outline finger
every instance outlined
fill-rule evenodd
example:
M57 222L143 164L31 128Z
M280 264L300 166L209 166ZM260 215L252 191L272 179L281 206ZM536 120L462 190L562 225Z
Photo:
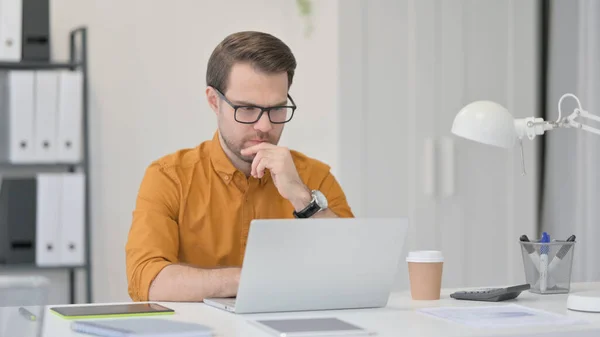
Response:
M256 171L257 174L257 178L262 178L264 175L264 170L268 168L271 161L271 158L267 157L262 157L257 166Z
M258 152L252 162L251 169L251 176L257 177L256 176L256 169L258 165L258 164L265 155L265 151L264 150Z
M258 172L257 171L257 167L259 163L262 159L267 158L273 157L274 154L272 150L260 150L256 155L252 163L251 169L251 173L253 176L257 176Z
M244 155L249 155L254 154L261 150L266 149L270 149L276 146L274 145L266 142L262 142L264 143L257 144L241 150L241 154Z

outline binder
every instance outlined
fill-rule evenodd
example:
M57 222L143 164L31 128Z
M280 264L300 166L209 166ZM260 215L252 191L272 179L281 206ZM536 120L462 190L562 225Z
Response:
M2 258L4 264L26 264L35 262L35 241L36 235L35 231L36 211L36 182L34 178L3 177L0 193L0 230L4 234L0 238L3 242L3 254Z
M33 140L34 126L34 71L11 71L0 71L0 160L15 163L30 163L35 161L35 156Z
M83 108L82 97L82 91L83 77L81 71L60 71L59 79L58 114L58 161L64 163L77 163L81 161L82 157L82 112Z
M7 194L3 181L4 178L0 175L0 264L6 264L9 251L8 228L7 224L8 212L8 204L4 199Z
M21 59L24 61L37 61L46 62L50 61L50 0L22 0L22 50Z
M85 175L82 173L72 173L70 174L63 174L62 179L62 188L60 200L60 220L61 224L60 239L61 250L60 252L62 265L79 266L84 264L85 250L84 240L85 212Z
M0 61L12 61L17 62L21 60L22 54L22 21L23 5L22 0L0 0Z
M36 198L37 202L36 221L36 264L39 266L56 266L61 264L60 251L61 251L60 236L61 231L60 207L62 184L62 174L45 173L47 174L37 174L37 183Z
M57 138L58 92L58 72L54 71L35 71L35 89L34 94L35 98L34 117L35 121L34 140L34 154L36 162L46 163L57 161L57 149L56 142Z

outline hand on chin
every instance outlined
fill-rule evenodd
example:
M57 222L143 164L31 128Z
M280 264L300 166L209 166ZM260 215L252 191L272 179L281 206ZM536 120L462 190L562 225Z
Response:
M269 170L273 179L274 183L282 197L289 200L303 200L310 196L310 191L304 184L299 176L289 149L271 144L267 142L263 142L240 151L244 157L253 157L251 171L251 176L261 179L264 176L265 170Z

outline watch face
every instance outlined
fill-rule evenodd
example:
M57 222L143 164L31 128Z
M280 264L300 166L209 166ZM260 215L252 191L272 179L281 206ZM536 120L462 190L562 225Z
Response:
M322 209L326 209L328 206L328 202L326 197L320 191L316 190L314 190L313 193L313 195L318 206Z

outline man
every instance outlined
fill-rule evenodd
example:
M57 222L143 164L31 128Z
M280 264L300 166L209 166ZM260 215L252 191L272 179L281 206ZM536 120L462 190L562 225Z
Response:
M288 91L292 83L296 62L288 46L273 36L258 32L240 32L228 36L215 48L208 62L206 95L209 105L217 116L218 128L212 140L203 142L197 148L181 150L157 160L148 167L141 183L126 247L126 263L129 294L134 301L200 301L207 297L231 297L236 295L251 220L261 218L354 217L343 192L327 165L302 154L277 145L285 125L293 116L296 106Z

